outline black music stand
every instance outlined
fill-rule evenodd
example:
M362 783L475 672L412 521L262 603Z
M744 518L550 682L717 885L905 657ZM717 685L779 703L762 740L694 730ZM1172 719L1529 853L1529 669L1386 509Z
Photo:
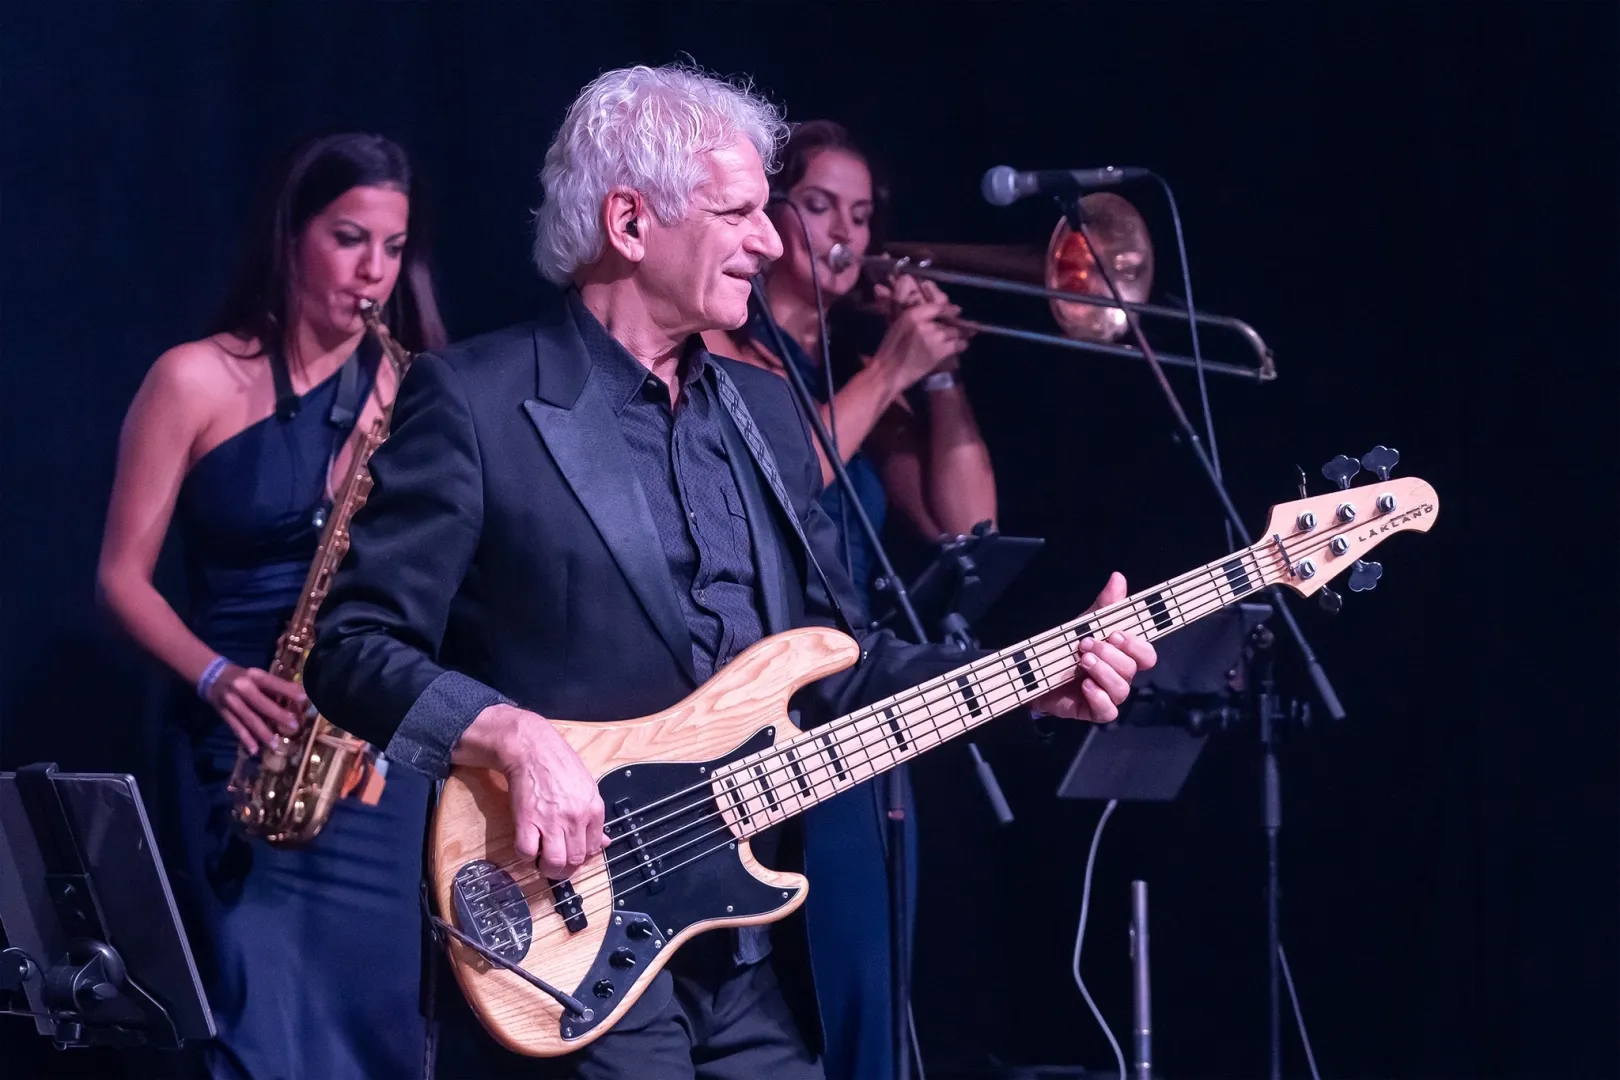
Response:
M134 778L128 775L56 773L55 766L43 763L0 775L0 922L10 947L0 953L0 1013L34 1017L38 1033L50 1036L59 1049L94 1047L179 1049L188 1040L212 1038L216 1030Z
M1171 801L1179 793L1210 732L1237 723L1243 716L1237 677L1251 633L1274 612L1269 604L1240 604L1215 613L1156 643L1159 664L1137 679L1134 696L1116 723L1092 727L1056 791L1059 798L1134 801Z
M918 620L923 626L935 628L940 640L966 650L980 647L970 625L988 611L1044 544L1043 538L1007 537L995 531L987 520L975 526L972 534L943 542L936 557L907 591ZM1012 825L1015 817L978 745L970 740L966 748L1000 826ZM893 608L876 621L880 627L900 622L899 609ZM892 627L904 637L907 627Z
M964 648L978 647L970 626L988 611L1045 544L1043 538L1009 537L991 529L988 522L980 522L971 534L943 542L934 561L914 581L907 591L921 622L937 631L940 640L951 641ZM880 626L898 622L900 613L892 608L878 619Z

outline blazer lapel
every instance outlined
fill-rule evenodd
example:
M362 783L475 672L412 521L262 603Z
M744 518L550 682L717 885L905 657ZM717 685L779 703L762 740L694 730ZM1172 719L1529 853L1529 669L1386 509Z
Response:
M681 610L651 511L632 464L631 455L612 410L589 374L591 365L571 319L566 327L558 325L551 341L536 341L543 372L552 349L563 354L555 357L562 370L552 387L542 373L540 398L524 401L524 408L577 499L581 503L661 638L690 678L695 681L691 637ZM583 382L575 381L580 363L585 366Z

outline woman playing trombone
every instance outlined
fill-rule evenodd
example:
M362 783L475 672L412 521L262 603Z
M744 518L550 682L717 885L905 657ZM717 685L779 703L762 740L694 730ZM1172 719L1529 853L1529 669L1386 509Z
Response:
M709 348L783 374L792 363L819 400L821 417L831 431L862 508L877 530L897 519L914 540L930 542L971 532L975 524L996 519L996 490L989 455L963 385L958 361L969 335L947 321L959 312L933 283L906 278L862 291L861 261L883 221L884 197L865 155L842 126L822 119L797 125L782 153L782 167L773 179L772 216L785 253L766 273L764 289L772 316L783 331L788 356L778 355L762 311L733 335L712 335ZM805 814L806 869L815 885L806 904L815 979L827 1036L826 1066L829 1079L886 1077L892 1070L889 955L888 900L880 785L871 781ZM823 453L824 506L843 531L848 571L870 611L878 563Z

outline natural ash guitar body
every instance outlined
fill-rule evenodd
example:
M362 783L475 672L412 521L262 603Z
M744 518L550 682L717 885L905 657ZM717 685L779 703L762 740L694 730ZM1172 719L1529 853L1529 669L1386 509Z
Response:
M613 838L612 886L603 855L588 860L570 879L575 902L566 904L517 854L505 775L487 770L456 767L443 786L432 830L432 881L439 914L465 931L481 924L501 954L590 1007L590 1020L566 1016L563 1006L516 975L488 962L460 942L449 942L453 970L467 999L493 1037L513 1052L554 1057L586 1046L614 1025L679 946L700 931L776 921L802 905L809 885L801 874L775 872L757 862L734 822L722 817L705 778L716 766L757 752L800 733L787 717L787 702L800 687L852 665L860 654L855 641L835 630L805 627L767 638L748 648L693 695L663 712L635 720L589 723L553 722L599 781ZM715 818L712 826L693 826L701 815ZM661 847L657 837L685 828ZM638 826L642 843L627 835ZM613 825L629 811L634 820Z

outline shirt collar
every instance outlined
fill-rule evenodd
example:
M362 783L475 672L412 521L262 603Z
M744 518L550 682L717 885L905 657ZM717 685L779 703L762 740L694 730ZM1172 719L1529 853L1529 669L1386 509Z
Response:
M608 400L616 415L622 414L626 406L643 392L649 380L658 381L603 325L587 307L577 289L568 289L567 296L569 305L593 364L599 372ZM703 377L709 363L709 355L702 343L701 335L693 334L685 341L681 363L678 368L682 392L686 392Z

